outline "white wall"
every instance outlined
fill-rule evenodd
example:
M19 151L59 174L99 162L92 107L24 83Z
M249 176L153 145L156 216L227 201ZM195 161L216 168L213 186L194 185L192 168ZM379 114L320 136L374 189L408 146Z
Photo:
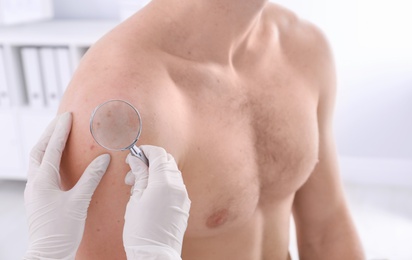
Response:
M119 11L118 4L121 0L54 0L54 7L55 15L56 19L60 19L77 18L81 19L85 18L104 19L104 18L111 19L117 19L119 16Z

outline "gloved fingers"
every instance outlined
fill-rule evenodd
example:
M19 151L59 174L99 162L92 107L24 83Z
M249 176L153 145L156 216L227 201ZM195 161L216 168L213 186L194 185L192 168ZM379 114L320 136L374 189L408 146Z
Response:
M147 168L149 167L142 161L142 160L135 156L133 156L130 152L126 158L126 163L129 164L130 167L133 172L135 168L136 170L140 167Z
M131 170L128 174L128 176L132 176L134 177L129 177L134 179L134 185L133 183L131 188L131 192L130 196L136 201L139 201L144 192L147 187L148 180L148 176L140 176L139 179L136 179L133 172ZM128 178L127 175L126 178ZM127 182L130 183L130 181Z
M30 156L30 168L32 168L32 166L39 167L43 159L44 154L48 145L50 139L53 133L57 123L60 119L61 115L60 116L56 116L49 124L37 142L35 146L31 149ZM28 176L29 180L31 176Z
M157 146L144 145L139 147L141 148L141 149L145 154L148 159L149 163L149 167L150 171L154 170L155 171L159 171L155 169L158 167L162 167L164 164L168 165L168 168L178 170L177 164L174 158L171 154L167 153L165 149Z
M172 155L168 153L167 156L168 162L170 163L174 163L176 166L177 169L177 163Z
M149 167L151 167L153 163L153 167L157 166L156 165L156 164L168 161L168 154L164 148L156 146L148 145L143 145L139 148L143 151L149 162Z
M125 177L125 184L127 185L134 186L139 189L143 189L144 190L147 186L148 176L148 172L146 171L144 172L139 170L135 170L134 173L132 170L128 172Z
M141 196L143 192L146 188L148 184L148 179L149 175L148 168L140 159L130 154L129 154L126 159L126 163L130 164L131 170L126 176L125 179L125 183L131 185L129 184L134 185L132 189L132 194L136 199L140 199Z
M148 178L148 176L141 176L137 181L133 171L129 171L126 176L125 179L125 183L128 185L132 186L131 189L131 196L135 196L133 197L137 200L139 200L147 186Z
M70 133L72 121L72 117L70 113L64 113L60 118L51 136L46 150L45 151L42 163L41 162L41 167L47 172L59 174L59 168L62 155L64 148L66 144L69 133Z
M152 183L160 183L182 187L184 186L182 175L173 156L160 147L152 146L145 145L140 147L145 154L149 161L149 185Z
M126 174L125 179L125 184L128 185L133 186L135 183L135 177L132 171L130 171Z
M90 195L90 199L95 190L100 182L108 167L110 162L111 158L109 154L103 154L94 159L88 166L79 180L76 184L71 191L75 193L75 194Z

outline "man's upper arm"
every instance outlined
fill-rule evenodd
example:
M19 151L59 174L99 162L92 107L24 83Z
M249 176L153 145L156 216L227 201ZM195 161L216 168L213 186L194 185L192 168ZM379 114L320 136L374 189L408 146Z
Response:
M337 155L333 133L333 115L336 93L336 85L335 72L332 55L328 45L321 33L316 28L311 27L311 37L312 51L309 57L313 65L310 74L314 76L311 80L319 91L317 112L319 139L319 152L318 157L319 161L308 180L296 193L293 208L298 237L299 251L302 259L327 259L362 259L360 244L347 207L339 174ZM341 250L349 252L346 256Z
M65 94L60 107L60 112L70 111L73 115L73 126L63 156L61 166L61 176L63 188L69 189L75 185L89 163L100 154L111 153L111 161L107 171L103 177L93 196L89 207L84 234L76 259L126 259L123 247L122 236L125 208L130 196L130 186L125 185L124 180L125 175L130 169L125 160L128 152L111 152L102 148L93 140L89 129L89 120L94 107L110 99L124 99L130 101L130 94L124 87L124 71L117 71L114 57L112 62L108 62L104 59L109 59L102 49L95 51L84 58Z
M150 52L140 50L138 44L131 44L123 38L123 32L120 36L112 35L107 39L97 43L91 48L83 59L72 80L65 94L60 107L59 112L71 111L73 115L73 126L63 156L61 166L61 177L64 188L69 189L76 183L89 163L100 154L107 153L111 154L111 161L107 171L103 177L93 196L89 207L84 234L76 259L80 260L87 259L126 259L123 246L122 237L125 209L130 196L130 187L124 183L125 176L130 169L125 161L128 151L118 152L111 152L102 148L94 141L89 129L89 122L91 114L95 107L110 99L123 99L134 105L140 112L144 127L137 145L149 144L163 147L178 160L180 151L173 138L169 138L171 129L170 121L177 112L166 101L173 98L172 87L168 88L159 65Z
M314 63L318 68L312 69L311 74L315 76L310 80L314 83L315 87L318 91L318 96L317 119L319 140L318 163L307 181L299 190L296 195L294 205L295 217L299 223L310 222L312 225L314 221L320 220L328 215L329 211L333 211L332 206L344 202L338 170L337 157L333 134L332 124L333 114L336 92L335 73L333 67L332 59L330 53L326 53L325 50L318 50L318 56L322 55L323 62L318 58ZM323 40L319 39L320 43Z
M102 179L93 196L89 207L83 239L76 259L104 259L101 255L113 256L111 252L116 252L120 260L123 251L122 236L124 209L129 197L130 186L129 189L124 183L124 176L129 170L128 166L125 162L125 153L111 153L111 161L108 169ZM80 105L76 102L70 102L61 109L73 112L73 124L70 136L63 155L61 166L61 174L62 184L64 188L69 189L74 186L90 162L99 154L108 153L97 145L92 138L89 132L88 122L93 105L85 103ZM106 259L115 259L110 257Z

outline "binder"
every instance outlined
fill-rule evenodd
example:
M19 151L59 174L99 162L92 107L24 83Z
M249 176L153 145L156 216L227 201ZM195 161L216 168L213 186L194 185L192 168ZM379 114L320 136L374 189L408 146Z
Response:
M27 93L29 105L33 108L40 108L45 107L45 101L43 88L43 84L41 76L40 64L39 57L38 49L33 47L22 47L21 52L25 82Z
M46 105L51 108L57 108L60 102L61 96L59 85L58 76L56 66L57 61L54 49L49 47L44 47L39 49L40 56L40 60L42 77L44 85Z
M58 79L59 81L60 93L64 93L69 83L70 83L73 72L73 68L71 63L69 49L64 47L59 47L55 49L56 53L57 61Z
M11 103L9 89L6 68L4 51L2 47L0 47L0 108L7 108L11 106Z

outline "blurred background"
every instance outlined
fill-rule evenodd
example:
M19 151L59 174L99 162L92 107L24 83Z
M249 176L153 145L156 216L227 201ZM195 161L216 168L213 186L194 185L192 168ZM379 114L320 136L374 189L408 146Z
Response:
M412 147L412 14L412 2L408 0L279 0L274 2L290 8L301 17L314 23L324 31L334 51L338 75L338 93L335 117L335 133L339 155L341 173L352 212L363 242L368 259L412 260ZM55 107L27 109L30 99L30 91L16 91L11 85L19 89L30 88L30 82L19 82L18 78L31 78L24 69L25 59L19 52L28 47L66 47L73 71L79 58L95 40L126 17L144 5L148 1L92 0L48 0L48 9L39 9L40 16L34 16L22 25L11 25L13 19L3 14L9 0L0 0L0 21L5 21L0 27L0 48L3 52L7 74L13 74L15 79L9 79L9 87L5 91L10 93L11 105L5 108L0 97L0 116L3 120L0 124L0 145L1 165L12 165L0 168L0 244L0 259L20 259L27 245L27 235L23 204L25 162L29 148L55 113ZM23 126L33 126L36 121L39 129L34 128L24 139L24 144L12 145L21 141L19 137ZM53 24L61 23L67 25L66 36L58 29L59 40L49 35L57 31ZM294 259L298 259L295 239L292 226L291 251ZM44 38L29 37L35 32L42 32ZM42 24L41 19L47 19L53 26ZM46 4L39 0L32 0L37 4ZM11 123L15 128L7 128L7 122Z

